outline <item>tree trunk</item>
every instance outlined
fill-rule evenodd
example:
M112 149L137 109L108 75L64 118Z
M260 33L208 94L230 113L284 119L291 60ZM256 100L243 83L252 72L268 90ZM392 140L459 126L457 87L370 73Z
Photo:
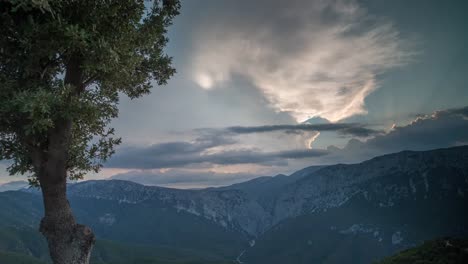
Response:
M48 131L47 140L47 145L45 149L39 149L34 146L31 146L32 161L41 187L43 198L45 215L40 224L40 231L45 237L47 241L51 258L54 264L88 264L90 259L91 251L95 241L95 237L90 228L83 225L77 224L68 201L66 193L67 185L67 174L69 150L72 133L72 120L64 118L55 120L54 127ZM82 91L84 87L82 84L82 71L77 57L71 57L68 63L64 83L75 87L75 92L67 99L71 101L71 96L78 96Z
M83 225L77 224L66 196L66 178L56 177L65 180L53 181L49 181L45 180L41 181L41 187L43 196L45 215L40 224L40 232L44 235L48 242L49 250L51 258L54 264L88 264L90 259L91 251L95 241L95 237L90 228Z
M51 258L54 264L88 264L95 238L90 228L83 225L77 224L68 201L66 193L67 185L67 172L68 150L70 140L71 120L62 120L56 122L55 127L50 131L48 136L49 142L48 150L43 157L43 161L36 162L36 164L41 164L37 171L43 197L45 215L40 224L40 231L47 239Z

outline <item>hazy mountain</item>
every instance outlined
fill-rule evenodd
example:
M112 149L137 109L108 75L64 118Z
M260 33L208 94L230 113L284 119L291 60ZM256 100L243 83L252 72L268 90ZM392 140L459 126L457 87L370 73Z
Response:
M274 263L368 263L431 238L443 236L468 237L468 146L421 152L406 151L379 157L357 164L306 168L288 176L262 177L246 182L225 187L199 190L181 190L143 185L125 181L89 181L71 185L68 192L72 206L80 221L92 227L99 239L110 240L130 246L165 247L198 254L198 259L219 261L232 260L251 264ZM0 192L0 226L17 230L36 228L42 213L42 204L36 191ZM10 246L7 251L22 252L36 257L35 251L17 250Z
M27 181L13 181L11 182L10 182L3 184L0 185L0 192L16 190L21 190L19 189L27 188L29 185Z
M326 166L310 166L294 173L288 176L281 174L272 177L268 176L259 177L245 182L235 184L228 186L216 188L216 189L221 190L239 190L249 195L250 198L256 199L263 198L268 195L272 193L276 194L285 186L289 184L293 183L304 177Z
M445 235L467 237L468 233L468 213L467 209L468 179L468 147L461 147L424 152L403 152L380 157L355 165L337 165L327 167L315 172L310 177L305 177L284 189L278 197L272 214L279 223L258 238L255 247L248 249L244 255L245 263L342 263L346 260L350 263L369 263L393 252L416 244L424 240Z

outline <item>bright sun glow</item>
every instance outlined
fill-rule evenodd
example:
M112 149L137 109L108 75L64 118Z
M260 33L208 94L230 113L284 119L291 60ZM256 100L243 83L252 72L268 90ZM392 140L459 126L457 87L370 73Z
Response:
M198 85L204 89L208 89L207 90L212 88L214 83L212 78L207 74L198 74L196 77L196 81Z

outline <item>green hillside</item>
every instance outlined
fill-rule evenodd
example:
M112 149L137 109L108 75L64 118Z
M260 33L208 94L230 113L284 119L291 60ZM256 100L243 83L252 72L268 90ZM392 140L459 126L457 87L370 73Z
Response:
M402 251L396 255L386 258L376 264L457 264L468 263L468 240L455 239L451 238L445 238L425 242L423 245Z
M167 247L161 247L127 244L105 240L98 240L92 254L91 264L206 264L216 264L233 263L215 256L209 255L204 255L198 252L188 250L184 250Z
M226 264L232 262L222 258L222 257L196 251L169 247L140 245L106 240L97 240L91 259L91 264L199 264ZM43 264L50 263L46 243L38 231L28 228L24 228L18 229L10 227L11 228L0 228L0 263L17 264Z
M27 255L9 252L4 252L0 251L0 263L17 264L46 264L46 262L43 262L39 260L38 259Z
M78 221L86 224L92 228L99 240L107 240L126 245L145 245L149 247L175 248L184 251L189 251L189 255L206 260L234 259L248 244L247 240L241 233L230 230L214 224L206 219L187 213L168 208L156 201L149 203L130 204L98 199L71 197L70 202L74 208ZM35 194L22 192L2 192L0 196L0 249L9 252L27 252L25 244L34 246L29 246L32 255L42 259L48 257L46 244L42 236L37 230L41 218L43 214L41 201Z

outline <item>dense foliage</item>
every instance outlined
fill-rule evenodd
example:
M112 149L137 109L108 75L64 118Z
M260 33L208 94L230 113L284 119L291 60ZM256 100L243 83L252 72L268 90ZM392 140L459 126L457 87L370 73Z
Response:
M0 159L12 160L9 173L31 173L33 182L37 182L34 162L39 162L34 157L46 157L53 131L61 122L66 121L71 124L68 148L67 169L69 178L81 178L86 171L98 171L102 164L113 152L120 139L114 137L114 130L108 127L110 120L118 115L117 105L121 94L134 98L148 93L153 84L163 85L175 71L171 66L171 59L163 50L168 40L165 34L180 6L177 0L156 0L152 1L136 0L103 1L87 0L11 0L0 1Z

